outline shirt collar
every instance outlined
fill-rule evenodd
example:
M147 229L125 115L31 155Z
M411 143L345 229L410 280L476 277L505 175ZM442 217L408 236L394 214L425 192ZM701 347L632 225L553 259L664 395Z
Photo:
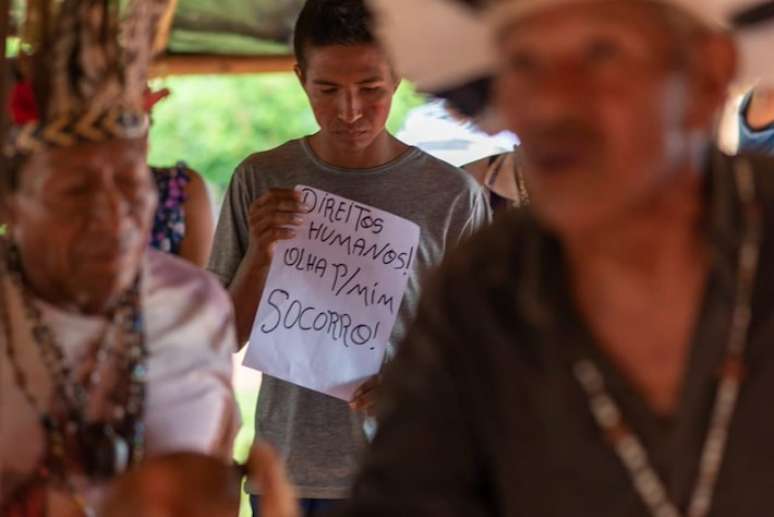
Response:
M740 158L730 157L713 148L709 153L706 161L705 186L702 195L706 205L705 229L711 249L713 265L711 274L717 277L719 291L730 297L734 296L737 262L737 252L740 244L742 221L741 209L734 176L735 163ZM531 217L522 251L523 261L517 285L517 301L520 311L529 322L539 327L553 326L562 315L561 304L567 303L569 287L559 239Z

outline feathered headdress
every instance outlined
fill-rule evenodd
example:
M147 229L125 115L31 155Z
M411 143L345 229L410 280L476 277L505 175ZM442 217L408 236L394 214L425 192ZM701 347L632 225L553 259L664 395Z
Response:
M157 26L167 7L169 0L129 0L128 5L120 0L28 0L26 23L22 36L32 53L32 81L39 119L11 129L4 153L9 158L28 155L48 146L66 147L84 141L101 141L114 138L136 138L147 134L148 120L144 107L144 93L147 83L147 72L152 57Z

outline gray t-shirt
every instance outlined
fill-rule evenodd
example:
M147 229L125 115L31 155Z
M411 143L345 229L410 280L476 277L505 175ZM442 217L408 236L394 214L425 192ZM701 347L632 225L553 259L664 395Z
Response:
M291 141L273 150L252 155L238 167L227 192L218 225L209 268L226 286L230 284L246 252L249 240L248 213L250 205L270 188L293 188L298 185L309 185L384 210L419 224L421 235L417 255L391 339L391 345L399 344L416 310L421 280L429 269L439 264L445 253L490 220L488 205L480 187L466 173L413 147L392 162L373 169L345 170L323 163L315 156L307 140ZM277 448L287 463L288 472L302 498L338 499L348 496L361 451L365 445L362 416L351 411L346 402L264 375L256 415L256 434Z

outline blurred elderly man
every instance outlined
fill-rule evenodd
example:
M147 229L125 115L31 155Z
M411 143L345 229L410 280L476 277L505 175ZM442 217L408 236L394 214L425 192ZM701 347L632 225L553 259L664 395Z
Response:
M38 35L35 59L39 61L35 76L43 117L12 132L5 143L0 198L8 226L7 238L0 240L0 515L32 517L90 515L101 484L151 455L182 450L230 458L237 417L230 381L231 353L235 346L233 318L228 296L209 275L166 255L146 250L156 197L146 163L147 119L141 107L154 25L166 8L163 0L130 1L121 35L117 31L118 5L100 0L40 1L29 9L30 25L45 18L51 22L29 31Z
M344 515L400 516L709 516L759 517L771 512L774 483L774 415L770 409L774 380L774 178L759 159L723 157L712 145L716 118L735 73L738 53L731 36L708 19L717 2L622 0L513 0L497 2L486 18L496 28L498 57L497 104L501 117L522 141L531 206L499 221L450 260L429 287L416 322L385 381L380 430ZM423 22L468 41L457 25L467 12L456 7ZM380 1L383 19L390 20L390 10L405 2ZM429 0L421 9L445 3ZM430 46L431 30L421 35ZM405 11L400 21L415 19Z

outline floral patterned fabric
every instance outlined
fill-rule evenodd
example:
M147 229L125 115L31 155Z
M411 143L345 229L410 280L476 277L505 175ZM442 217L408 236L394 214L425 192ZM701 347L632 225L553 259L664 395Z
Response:
M159 193L159 200L150 241L150 246L164 252L179 255L181 244L185 234L185 211L184 204L186 200L185 190L190 178L187 166L181 162L171 168L162 168L150 167Z

